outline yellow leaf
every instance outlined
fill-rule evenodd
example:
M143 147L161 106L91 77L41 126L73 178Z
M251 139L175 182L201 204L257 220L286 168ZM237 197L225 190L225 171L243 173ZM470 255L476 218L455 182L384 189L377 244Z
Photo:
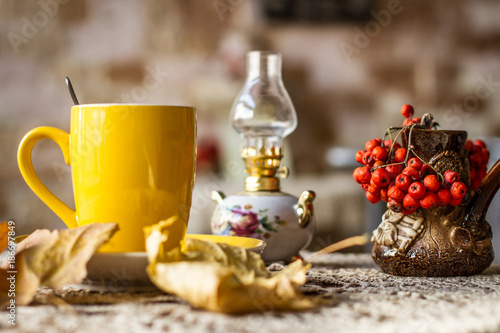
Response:
M57 288L65 284L81 282L87 274L86 267L87 263L98 248L106 242L118 229L118 225L114 223L95 223L71 229L49 231L45 229L37 230L21 242L16 249L15 261L15 297L17 305L29 304L40 285ZM5 306L9 300L10 283L3 283L4 279L0 283L0 305ZM14 271L9 265L13 262L6 261L0 271L0 276L9 275L8 271Z
M160 223L149 228L146 232L147 238L146 242L149 261L147 272L152 282L159 288L165 292L175 294L187 300L194 306L213 311L228 313L243 313L257 311L279 311L311 309L319 303L316 299L306 297L299 292L298 287L306 281L306 272L309 266L304 266L300 260L291 264L282 271L272 274L267 271L264 263L258 254L248 251L243 248L199 239L177 239L172 243L165 231L171 230L175 224L185 225L184 221L176 217ZM169 247L163 246L169 240Z
M22 252L15 256L15 272L11 269L0 269L0 307L3 307L9 303L11 299L15 299L16 305L24 305L30 303L37 289L40 285L40 277L36 275L33 271L27 268L26 259L26 255Z
M146 239L146 246L148 258L150 262L158 259L162 259L163 254L179 246L184 239L187 227L185 222L181 220L176 216L160 222L154 225L145 227L144 232Z

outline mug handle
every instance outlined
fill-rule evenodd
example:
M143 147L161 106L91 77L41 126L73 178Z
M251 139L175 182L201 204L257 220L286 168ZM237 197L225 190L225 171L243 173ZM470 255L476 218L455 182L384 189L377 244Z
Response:
M18 149L17 159L21 174L28 185L41 200L62 219L69 228L78 227L77 223L76 212L65 204L50 191L42 182L37 175L33 167L31 155L34 146L40 139L51 139L61 148L66 164L70 165L69 142L69 134L62 130L56 128L44 126L36 128L28 132L23 138Z

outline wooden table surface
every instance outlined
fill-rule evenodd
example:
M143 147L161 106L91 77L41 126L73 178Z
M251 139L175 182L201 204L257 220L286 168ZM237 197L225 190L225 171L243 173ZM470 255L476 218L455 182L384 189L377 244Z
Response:
M500 266L494 265L480 275L468 277L430 278L395 277L379 272L368 254L332 254L318 259L308 273L307 283L301 288L305 294L320 295L329 303L311 311L288 313L277 313L268 311L237 316L212 313L194 308L179 298L156 291L142 292L94 292L68 287L55 291L45 288L39 290L32 305L17 307L15 332L22 332L260 332L387 332L500 332ZM0 329L12 329L3 315L0 325Z

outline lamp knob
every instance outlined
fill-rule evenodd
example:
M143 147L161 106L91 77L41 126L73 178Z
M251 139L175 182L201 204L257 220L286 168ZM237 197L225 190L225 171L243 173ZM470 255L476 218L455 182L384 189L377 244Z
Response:
M285 179L289 177L290 171L288 167L287 166L283 166L278 170L278 174L280 178Z

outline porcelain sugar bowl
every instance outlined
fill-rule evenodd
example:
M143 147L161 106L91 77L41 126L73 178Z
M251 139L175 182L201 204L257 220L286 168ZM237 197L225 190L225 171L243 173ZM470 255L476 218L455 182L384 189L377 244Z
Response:
M283 261L289 261L310 243L314 232L315 222L314 224L312 201L315 197L314 192L307 191L303 192L299 199L291 195L278 191L259 192L244 192L226 197L220 192L213 192L213 197L218 204L213 214L211 222L212 233L218 235L224 235L243 236L261 239L265 241L267 245L262 255L264 262Z

